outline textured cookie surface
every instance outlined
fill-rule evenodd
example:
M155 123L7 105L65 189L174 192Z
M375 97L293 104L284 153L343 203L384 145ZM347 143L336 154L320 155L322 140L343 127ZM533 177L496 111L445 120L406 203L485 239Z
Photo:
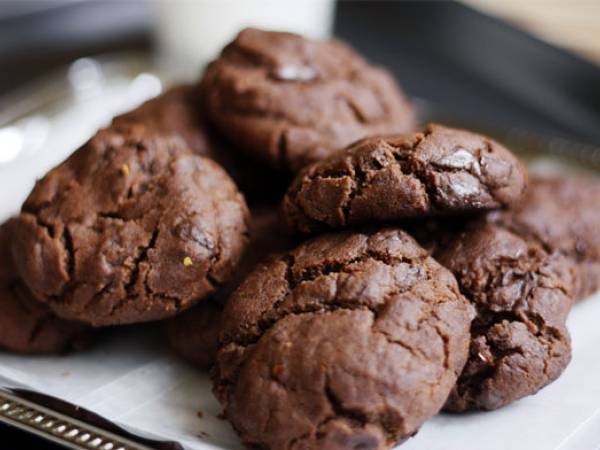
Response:
M453 411L480 409L496 409L522 397L533 394L559 376L569 362L571 354L570 339L565 323L573 298L575 272L571 262L558 253L548 254L542 247L515 234L505 228L483 222L473 223L437 249L434 255L439 262L454 273L462 292L478 310L471 329L472 337L469 359L444 408Z
M509 211L489 213L489 220L500 224L529 239L533 239L550 251L559 251L576 263L578 276L576 294L576 298L581 299L600 289L600 182L588 178L560 177L534 177L523 202Z
M280 201L290 181L289 176L272 169L262 162L250 157L236 148L233 144L227 141L208 125L204 116L200 93L197 86L189 85L178 85L169 89L160 95L144 103L137 108L113 119L113 125L141 125L151 132L164 137L171 135L183 138L188 147L197 154L211 158L221 165L234 180L249 202L257 204L274 204Z
M295 172L307 163L327 157L331 152L369 134L411 131L415 122L414 112L389 73L382 69L371 65L345 44L335 40L320 42L308 40L294 34L245 29L224 49L220 57L208 66L201 85L208 116L233 143L274 166Z
M147 101L138 107L113 119L113 126L142 125L148 130L158 134L172 134L181 136L189 148L194 152L203 156L213 157L215 144L212 142L199 106L199 96L197 88L191 85L178 85Z
M271 450L311 448L352 448L385 449L413 435L424 421L440 409L455 382L467 355L472 307L460 294L453 276L432 259L410 236L396 228L374 232L322 235L267 263L259 265L244 281L226 305L220 349L215 367L215 393L224 406L226 415L247 445Z
M15 352L26 353L60 353L83 348L89 343L91 336L88 327L78 323L57 318L51 311L48 306L36 301L17 276L10 251L11 231L11 221L0 226L0 348Z
M198 368L206 370L212 367L219 347L219 334L221 330L222 304L211 300L202 302L185 312L165 322L165 334L170 348L181 358Z
M174 352L197 367L203 369L208 369L213 365L219 345L219 334L221 330L221 319L223 305L231 294L244 278L256 265L258 261L265 260L270 255L290 249L292 245L292 238L285 233L276 209L272 208L260 208L252 211L252 218L250 222L250 241L246 251L232 280L228 285L220 288L213 296L212 301L203 302L180 315L167 321L165 325L166 338Z
M372 137L361 140L322 161L314 163L299 174L284 198L283 211L291 227L302 232L312 232L326 228L335 228L358 224L375 223L441 214L450 214L504 207L516 203L524 194L527 182L527 171L511 152L487 137L471 132L430 124L423 133L401 136Z
M216 287L230 279L246 243L248 212L243 198L225 172L212 160L192 154L180 139L165 139L149 134L143 127L113 127L101 131L68 159L39 181L25 203L18 219L13 244L13 255L21 277L37 298L48 303L57 314L97 325L128 323L165 318L185 309L214 292Z

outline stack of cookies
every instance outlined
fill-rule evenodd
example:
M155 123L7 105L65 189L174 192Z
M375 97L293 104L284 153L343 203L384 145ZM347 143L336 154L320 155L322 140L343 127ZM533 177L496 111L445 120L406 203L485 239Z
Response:
M600 185L586 179L534 178L510 151L487 136L434 124L419 126L412 106L387 70L372 65L340 41L314 42L292 34L246 29L224 49L195 85L178 86L116 119L37 183L18 216L0 227L0 346L18 352L56 352L80 348L91 339L93 328L167 319L164 334L174 351L202 370L212 368L214 390L227 418L248 447L275 450L310 449L388 449L412 436L425 421L443 409L456 412L495 409L536 392L560 376L570 360L570 337L565 323L572 304L600 288Z

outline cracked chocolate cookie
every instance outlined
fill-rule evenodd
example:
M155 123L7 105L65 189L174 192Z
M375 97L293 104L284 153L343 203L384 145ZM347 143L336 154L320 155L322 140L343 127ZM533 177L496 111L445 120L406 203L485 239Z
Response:
M327 158L308 167L299 174L284 198L282 208L290 226L301 232L313 232L328 228L337 228L360 224L385 222L432 215L461 213L509 206L522 199L528 179L526 169L510 151L487 137L471 132L430 124L423 133L401 136L369 137L357 142Z
M38 302L21 282L14 267L10 250L11 232L11 221L0 225L0 348L19 353L61 353L84 348L89 343L91 336L89 328L79 323L60 319L53 314L47 305Z
M61 317L84 321L96 326L131 323L166 318L184 310L215 292L216 288L231 278L246 244L248 212L243 197L225 172L212 160L192 154L180 139L164 138L148 133L145 127L113 127L99 131L91 140L38 182L23 206L13 240L13 254L20 276L36 297L45 302Z
M346 44L336 40L315 42L294 34L246 29L237 36L208 67L201 82L201 87L208 116L235 145L260 158L275 167L295 172L308 163L321 159L356 140L370 134L404 132L411 130L415 124L414 110L387 71L371 65Z
M221 319L223 304L248 273L254 268L259 261L264 260L271 255L290 249L292 245L292 238L284 232L277 210L273 208L258 208L252 211L252 218L250 224L250 242L231 283L221 288L213 297L212 301L203 302L180 315L167 321L165 325L165 332L168 343L175 353L195 366L201 369L208 369L213 365L219 345L219 334L221 330Z
M468 351L470 322L473 316L472 306L459 292L454 277L429 256L409 235L397 229L385 229L381 231L322 235L265 264L260 264L243 282L226 304L220 349L214 371L214 392L224 406L224 413L247 446L275 450L313 448L346 448L385 449L414 435L422 424L442 407L463 366Z
M455 275L462 293L474 304L477 313L471 328L472 339L469 358L445 406L446 410L458 412L477 409L492 410L506 405L518 399L533 394L557 378L569 363L571 354L570 339L565 322L573 301L574 266L559 253L549 254L540 246L513 233L505 228L481 221L472 224L437 249L433 256Z
M144 103L137 108L113 119L113 125L120 126L142 125L148 130L161 136L174 135L183 138L190 149L197 154L211 158L221 165L234 180L249 202L256 204L274 204L280 201L290 181L290 177L273 170L265 164L248 156L226 141L208 125L202 111L200 96L197 86L189 85L179 85L169 89L160 95Z
M523 202L509 211L497 211L489 214L489 220L500 224L529 239L535 240L550 252L559 251L577 264L577 278L576 299L582 299L600 289L600 182L587 178L554 177L534 177Z

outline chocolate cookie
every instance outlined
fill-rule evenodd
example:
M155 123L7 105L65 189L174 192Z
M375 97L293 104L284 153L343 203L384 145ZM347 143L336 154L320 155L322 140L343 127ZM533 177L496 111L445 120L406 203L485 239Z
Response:
M383 69L371 65L347 45L336 40L318 42L309 40L295 34L245 29L222 52L219 58L209 65L201 82L201 86L208 116L234 144L276 167L295 172L308 163L324 158L336 150L364 136L377 133L407 132L415 126L415 113L389 73Z
M559 251L577 264L577 281L576 298L581 299L600 289L600 182L591 179L559 177L534 178L523 202L509 211L490 213L489 220L501 224L522 236L536 241L549 251Z
M208 156L214 158L216 144L211 137L205 124L205 120L201 113L198 89L191 85L179 85L169 89L160 95L147 101L135 109L114 118L112 124L118 126L144 125L148 130L162 135L169 134L177 135L183 138L188 147L194 152L203 156Z
M192 154L180 139L163 138L149 133L142 127L113 127L98 132L91 140L37 183L22 208L13 242L13 255L21 277L37 298L48 303L53 310L62 317L76 319L98 326L154 320L172 316L208 296L232 277L246 243L248 212L243 198L225 172L212 160Z
M168 343L175 353L200 369L208 369L213 365L219 345L219 334L221 330L221 319L223 304L245 277L256 265L258 261L264 260L272 254L287 250L292 247L292 239L284 231L275 208L260 208L252 212L252 219L250 223L250 242L231 283L221 288L214 295L212 301L203 302L189 310L165 322L165 332Z
M113 119L113 125L143 125L148 130L161 136L172 135L181 137L192 151L200 155L208 157L220 164L233 179L249 201L255 204L274 204L280 201L290 181L289 176L273 170L263 163L239 151L230 143L225 140L208 125L202 112L201 99L197 86L187 85L177 85L131 111Z
M437 125L428 125L424 132L403 136L370 137L357 142L327 158L308 167L299 174L283 199L283 211L291 227L302 232L312 232L327 228L337 228L352 225L388 221L442 214L461 213L509 206L520 200L525 191L527 180L526 170L513 154L495 141L479 134Z
M570 339L565 322L573 300L574 266L559 253L548 254L542 247L515 234L505 228L480 221L469 226L435 251L434 257L455 275L462 293L473 303L477 311L471 330L472 338L469 358L463 371L445 406L448 411L463 411L477 409L489 410L499 408L525 396L533 394L557 378L569 363L571 354Z
M467 355L472 307L460 294L453 276L436 262L407 234L397 229L386 229L374 232L329 234L306 242L279 258L258 266L243 282L226 304L220 349L214 371L215 393L224 406L226 416L248 446L274 450L308 448L388 448L414 434L426 419L438 412L455 382Z
M215 357L219 347L219 334L221 330L222 314L223 305L216 301L211 300L203 302L189 310L165 322L165 335L170 348L181 358L200 369L209 369L214 363Z
M36 301L17 276L10 251L11 231L11 222L0 225L0 348L19 353L60 353L84 348L90 342L91 334L88 327L76 322L68 321L57 318L46 305Z

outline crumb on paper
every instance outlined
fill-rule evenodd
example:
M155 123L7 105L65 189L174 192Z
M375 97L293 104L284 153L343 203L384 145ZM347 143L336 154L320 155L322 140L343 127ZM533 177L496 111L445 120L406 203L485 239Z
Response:
M197 436L197 437L202 438L209 438L210 436L210 434L204 431L200 431L200 432Z
M193 265L193 261L192 261L191 257L187 256L183 259L183 264L185 267L189 267Z
M121 167L121 171L124 176L128 177L130 174L130 170L128 165L127 164L123 164Z
M203 411L199 410L198 410L196 414L198 416L196 417L202 418L204 416Z

